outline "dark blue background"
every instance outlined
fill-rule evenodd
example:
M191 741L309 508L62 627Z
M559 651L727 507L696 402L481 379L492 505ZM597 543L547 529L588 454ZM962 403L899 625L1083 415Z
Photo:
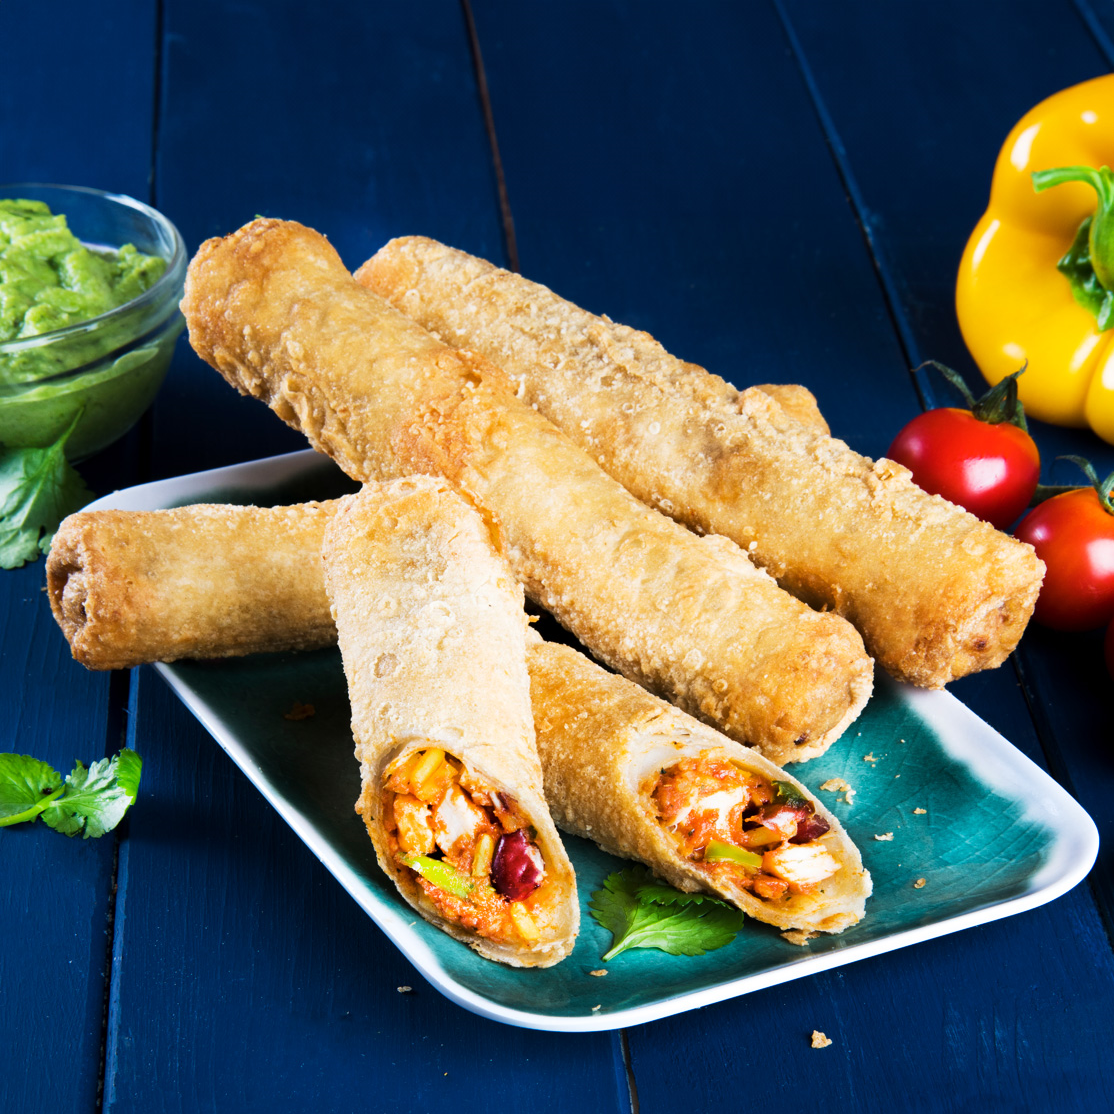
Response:
M241 0L42 0L0 6L0 150L4 179L91 185L148 199L178 224L190 248L259 214L295 218L326 232L353 268L392 235L422 232L506 265L513 244L522 271L590 309L650 330L671 350L738 382L799 381L814 389L836 435L875 456L922 403L950 401L947 391L908 369L931 356L977 377L958 335L951 298L960 252L985 204L996 150L1016 119L1050 92L1111 69L1114 8L1066 0L879 0L670 3L473 1L474 40L465 8L447 0L418 4ZM38 826L1 834L0 1111L339 1111L606 1110L820 1109L833 1111L1114 1109L1107 1030L1114 1008L1114 969L1106 927L1114 910L1114 872L1107 852L1086 884L1044 909L624 1033L569 1037L510 1029L466 1014L433 992L336 885L152 672L92 675L73 664L45 604L42 563L0 576L0 750L31 752L64 768L130 742L146 759L141 803L113 838L72 843ZM1110 836L1114 775L1100 635L1058 635L1032 628L1011 664L952 686L957 695L1065 784ZM302 440L203 366L183 342L157 406L134 433L84 468L97 492L300 447ZM1086 432L1036 428L1049 480L1057 453L1082 453L1110 472L1114 451ZM505 222L473 49L481 53L514 237ZM834 1038L830 1049L809 1048L814 1027Z

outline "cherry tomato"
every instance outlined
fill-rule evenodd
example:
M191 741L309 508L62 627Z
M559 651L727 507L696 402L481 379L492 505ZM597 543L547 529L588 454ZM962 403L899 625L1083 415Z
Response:
M1009 527L1028 506L1039 480L1040 461L1037 447L1026 431L1008 422L993 424L975 418L969 410L938 408L915 417L898 434L886 455L912 470L914 482L931 494L938 494L1003 530Z
M1067 631L1092 629L1108 622L1114 617L1114 515L1106 512L1094 488L1080 488L1056 496L1040 504L1023 519L1014 533L1019 539L1030 543L1048 567L1033 616L1046 626Z

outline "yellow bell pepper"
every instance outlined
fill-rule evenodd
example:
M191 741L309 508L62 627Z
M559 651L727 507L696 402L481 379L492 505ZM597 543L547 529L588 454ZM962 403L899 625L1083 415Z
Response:
M1028 364L1018 383L1020 399L1029 415L1054 424L1091 427L1102 438L1114 444L1114 300L1102 298L1114 282L1114 211L1100 224L1103 200L1114 210L1114 179L1105 168L1114 161L1114 75L1106 75L1059 92L1037 105L1018 122L1005 141L994 168L989 207L970 237L959 270L956 295L957 312L965 343L991 385ZM1069 256L1078 276L1080 254L1089 280L1088 289L1080 292L1068 278ZM1096 253L1093 272L1088 265L1088 246ZM1094 218L1090 227L1080 230L1086 218ZM1094 229L1104 230L1098 244Z

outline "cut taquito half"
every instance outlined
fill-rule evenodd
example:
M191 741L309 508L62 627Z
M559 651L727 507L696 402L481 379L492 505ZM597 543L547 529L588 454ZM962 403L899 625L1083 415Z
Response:
M424 918L489 959L520 967L549 967L571 952L580 922L574 874L545 804L534 733L525 660L525 619L522 589L492 545L488 529L480 515L440 479L417 477L367 485L361 493L344 498L324 537L324 574L349 688L355 751L361 767L362 791L357 804L382 867L404 897Z
M607 672L571 648L530 637L528 659L538 748L545 779L545 792L554 820L563 830L592 840L611 854L640 861L678 889L716 893L758 920L784 929L837 933L860 921L873 886L859 852L839 822L803 785L752 749L745 748L619 676Z

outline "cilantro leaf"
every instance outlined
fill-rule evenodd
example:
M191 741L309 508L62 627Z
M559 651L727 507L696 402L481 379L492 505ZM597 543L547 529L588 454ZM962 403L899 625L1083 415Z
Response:
M80 416L80 412L53 445L43 448L0 449L0 568L16 568L49 549L51 538L62 518L83 506L93 497L81 477L66 460L64 447Z
M135 799L141 771L141 761L137 753L126 748L114 757L97 761L87 768L80 762L76 763L74 771L66 778L66 792L43 812L43 820L49 826L70 836L82 833L85 838L98 837L113 829L120 821Z
M657 904L672 905L694 905L707 902L723 904L722 900L710 894L695 892L685 892L655 878L639 886L637 892L640 900Z
M634 867L611 875L605 880L603 889L593 893L589 908L595 919L613 934L612 946L602 957L606 961L626 950L641 947L652 947L674 955L700 955L730 943L743 925L744 916L741 911L721 900L704 894L685 894L657 882L644 867Z
M73 771L63 782L60 774L45 763L26 755L0 754L0 827L34 820L40 816L49 827L71 836L82 833L85 838L98 837L114 829L136 798L143 763L137 753L126 748L113 757L96 761L88 768L78 761Z
M41 809L34 806L45 807L44 800L62 788L62 776L48 764L27 755L0 754L0 818L19 817L30 809L35 811L26 819L34 819Z

